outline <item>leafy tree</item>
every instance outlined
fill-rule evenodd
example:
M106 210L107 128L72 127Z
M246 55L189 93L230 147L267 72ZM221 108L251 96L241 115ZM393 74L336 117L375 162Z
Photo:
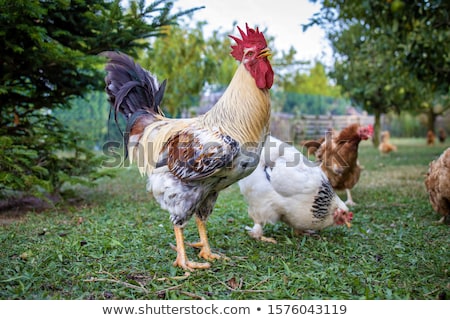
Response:
M291 92L277 92L273 94L275 98L281 100L280 96L282 96L284 100L282 111L288 113L300 115L300 114L307 115L325 115L327 114L342 115L346 113L347 106L349 105L348 100L341 98L336 98L313 94L302 94Z
M230 41L226 33L215 31L209 39L202 40L203 34L202 29L203 23L199 23L193 30L184 26L165 31L171 36L152 42L162 44L159 48L152 47L148 52L142 49L139 55L143 57L140 60L141 64L161 79L160 72L167 76L170 83L163 104L170 106L176 106L175 110L165 110L179 115L183 106L185 108L198 103L199 91L206 88L199 86L191 92L190 99L184 94L176 95L172 94L173 87L183 90L189 90L184 82L194 81L199 84L206 83L209 90L221 90L228 85L235 71L237 64L230 54ZM100 147L107 141L121 141L121 137L119 132L111 121L107 123L108 115L108 103L104 92L89 92L85 97L70 100L72 106L70 110L55 109L55 115L71 129L85 133L86 138L80 142L87 148ZM174 52L179 54L180 63L182 68L175 68L170 60L165 59L165 46L172 47ZM193 46L204 41L204 47L193 48L197 51L195 57L191 55L184 56L189 45L184 41L180 41L180 37L191 37ZM183 68L190 63L197 65L205 66L203 72L193 72L193 68ZM161 53L160 58L155 55ZM193 79L198 76L198 80ZM122 123L121 127L126 126ZM174 36L175 32L179 34Z
M375 114L375 125L374 144L378 146L378 140L381 122L381 115L392 110L399 112L402 109L411 109L415 108L415 104L426 96L419 97L419 83L405 74L406 70L397 70L394 68L384 68L392 62L394 53L389 51L391 47L387 39L380 41L382 43L375 43L379 40L361 40L361 30L363 27L359 25L354 25L340 36L340 40L335 46L338 52L346 52L346 56L336 61L334 71L332 74L339 84L344 88L355 104L360 105L369 112ZM374 54L378 45L383 46L384 50L383 54Z
M447 56L450 49L450 18L449 14L450 3L437 0L416 0L407 2L400 0L330 1L322 0L322 11L313 19L312 24L318 23L325 29L334 48L336 57L335 76L338 82L354 101L374 113L378 120L380 114L392 110L423 110L433 113L433 105L435 100L449 95L450 61ZM375 132L379 133L379 122L375 123ZM434 123L432 118L428 126L433 129Z
M300 75L300 81L298 82L298 86L295 91L299 93L316 95L320 95L337 98L341 96L339 87L335 85L330 85L330 80L327 75L325 70L325 66L320 62L316 61L314 65L307 74Z
M0 66L0 99L2 103L0 111L0 194L4 195L16 190L41 194L45 192L58 192L65 182L72 183L86 182L98 177L97 169L101 159L94 157L92 153L77 143L80 136L77 132L71 132L54 115L55 110L70 107L70 99L81 96L88 91L103 88L103 74L98 53L104 50L121 50L132 54L149 44L141 40L164 34L166 26L175 24L179 17L196 9L172 14L173 1L158 0L145 7L145 0L130 2L130 9L125 12L118 1L87 0L71 1L10 1L0 0L0 42L2 60Z
M148 51L147 57L142 59L144 67L156 75L161 79L167 79L168 83L164 98L164 107L171 115L175 116L183 110L188 108L198 102L198 96L205 82L205 75L208 71L209 66L207 62L202 56L205 49L205 42L200 23L197 28L192 30L187 30L178 26L171 26L166 28L167 37L163 37L155 39L152 44L152 50Z
M69 130L77 132L84 137L82 140L78 139L77 143L84 147L89 149L102 150L104 144L108 141L122 141L122 137L113 120L109 114L109 104L105 91L93 91L88 93L83 97L75 98L70 100L71 109L57 109L53 112L56 118L64 124Z
M237 32L234 24L233 29L225 32L214 31L211 37L206 40L206 45L205 57L213 67L212 69L212 73L207 76L207 82L218 90L222 90L226 88L230 82L236 70L238 65L235 59L230 55L232 42L228 36L229 35L233 35Z
M207 85L212 86L214 90L220 90L227 86L237 67L236 61L230 55L230 42L227 36L216 31L209 40L204 38L203 27L206 22L198 22L195 28L191 28L176 26L171 26L166 29L167 37L155 39L152 45L152 49L148 51L147 57L142 60L142 65L148 69L160 79L167 79L168 83L163 103L164 107L172 116L176 116L193 106L198 105L201 92Z
M341 95L339 87L330 83L330 80L326 72L325 67L321 62L316 61L312 67L308 69L305 68L306 62L296 61L294 57L296 53L295 49L291 48L287 53L282 52L282 56L275 65L279 70L280 78L278 81L280 92L274 95L279 103L283 105L282 110L286 112L293 113L314 114L314 115L331 113L338 114L343 114L345 107L349 103Z

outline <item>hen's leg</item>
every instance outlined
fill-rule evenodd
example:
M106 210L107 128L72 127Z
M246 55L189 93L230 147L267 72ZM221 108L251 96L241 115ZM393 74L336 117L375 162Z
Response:
M445 224L450 225L450 215L447 215L443 216L438 222L437 220L437 224Z
M350 189L345 189L346 191L347 196L347 200L345 202L346 205L353 206L357 204L353 201Z
M174 226L174 231L176 239L176 247L172 247L177 251L177 257L173 264L186 270L201 269L205 269L210 267L210 263L201 263L189 261L186 254L184 243L183 228Z
M201 248L200 252L198 256L204 259L208 260L212 260L221 258L221 256L217 254L211 252L211 249L209 245L206 228L205 221L200 218L196 215L196 222L198 229L200 240L199 242L190 244L189 245L196 248Z
M251 228L247 226L245 228L248 232L250 236L258 240L260 240L264 242L268 242L276 244L277 242L274 238L268 237L263 236L263 228L261 224L257 223L255 223L253 227L254 228Z

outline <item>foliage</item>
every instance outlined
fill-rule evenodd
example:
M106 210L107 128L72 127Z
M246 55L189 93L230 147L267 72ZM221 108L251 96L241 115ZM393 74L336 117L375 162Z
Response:
M165 37L154 40L151 49L141 52L141 56L138 60L144 68L148 69L159 79L169 79L163 103L164 108L167 113L176 116L190 107L198 104L201 93L206 87L210 90L221 90L228 85L236 69L236 62L230 55L230 42L226 34L215 31L211 37L203 40L203 23L198 23L194 29L183 26L171 26L166 29ZM75 98L70 101L71 106L70 110L63 109L55 110L55 115L72 130L85 133L86 138L79 142L85 147L101 149L106 141L123 141L113 121L107 121L109 106L105 92L93 91L80 98ZM126 125L121 122L121 128ZM119 121L124 119L119 116Z
M70 109L58 109L54 111L55 116L71 131L82 133L84 138L77 142L85 148L101 150L103 145L108 141L122 141L123 139L120 132L116 126L114 121L109 116L109 104L105 91L91 91L83 97L70 100ZM118 118L119 122L124 119Z
M320 95L337 98L341 97L340 88L337 86L331 84L325 70L325 66L317 60L314 65L306 72L304 72L300 69L293 70L289 73L285 74L279 84L283 91L302 94Z
M143 67L151 71L160 78L164 79L168 79L168 85L165 93L164 102L164 107L171 115L176 116L180 111L198 103L199 94L205 82L204 74L206 73L209 66L206 60L202 59L205 43L200 24L198 29L188 31L178 26L171 26L166 29L167 37L156 39L152 44L152 49L144 61ZM192 74L197 75L192 78Z
M348 100L343 98L335 98L318 94L302 94L290 92L277 92L272 95L278 101L282 101L282 107L281 111L288 113L299 115L303 114L308 115L324 115L328 114L339 115L345 115L347 111L347 108L350 104Z
M0 146L0 184L0 192L9 196L11 190L18 190L41 197L48 193L59 194L65 184L78 184L93 185L90 183L103 176L112 174L112 172L92 170L98 168L104 158L95 156L91 151L82 147L78 142L79 135L69 130L52 115L36 114L32 117L28 116L27 120L32 128L32 134L19 136L2 136ZM51 127L51 134L47 133Z
M166 0L155 1L146 7L144 0L130 2L130 10L124 11L119 0L111 1L96 0L84 1L8 1L0 0L0 46L2 50L2 62L0 66L0 97L2 104L0 111L0 135L10 148L6 150L0 168L0 195L7 190L13 190L37 192L34 183L50 192L57 191L63 182L72 179L75 183L79 174L88 176L96 171L97 167L91 154L74 142L81 138L78 133L68 131L52 113L55 109L70 108L70 99L81 96L90 90L101 88L104 75L100 68L101 59L97 55L100 51L118 49L131 53L148 45L142 39L163 34L165 26L175 24L177 18L194 10L172 13L173 2ZM67 151L71 156L57 159L61 151Z
M325 71L324 65L317 60L315 64L309 71L309 75L303 77L304 81L300 81L298 92L302 93L311 94L320 94L331 97L340 97L341 95L339 86L334 85L330 85L330 81Z
M449 226L435 224L440 216L433 212L428 200L423 181L429 162L437 157L449 144L427 147L424 139L393 140L399 151L384 157L366 141L360 145L359 161L365 168L352 195L358 204L352 208L354 215L353 228L331 227L314 236L298 236L283 223L265 226L265 234L276 239L278 244L258 242L246 234L244 226L253 224L247 213L247 207L235 184L220 194L216 207L208 222L208 231L213 249L226 255L230 259L212 262L212 269L195 271L188 274L172 266L176 254L168 245L174 242L173 229L167 213L159 208L145 190L145 179L140 177L137 170L120 169L120 175L116 180L105 181L93 189L77 188L78 193L87 199L80 207L63 206L36 214L30 213L18 220L7 219L7 214L0 215L0 221L9 223L0 226L0 299L264 299L405 299L421 300L448 299ZM186 241L195 241L199 238L193 219L186 227ZM198 259L195 249L187 247L189 258Z
M278 88L278 92L274 93L277 103L283 106L280 111L297 114L311 114L315 115L322 114L345 114L349 102L342 97L339 87L330 83L330 80L326 74L325 67L321 62L317 61L310 69L305 72L303 63L294 60L294 56L296 52L293 47L288 53L282 53L282 58L277 60L283 61L283 64L277 63L276 65L280 70L280 76L277 82Z
M418 0L408 2L400 0L387 1L383 0L371 1L340 1L322 1L323 9L313 20L311 24L318 23L324 27L335 50L336 60L334 76L338 82L354 101L376 115L378 121L380 114L392 110L414 110L421 109L430 110L435 99L443 95L448 95L450 79L450 61L447 54L450 49L450 31L449 2ZM380 129L376 123L375 129L376 133Z
M155 39L152 44L152 48L143 60L142 66L162 79L169 79L163 103L164 107L172 116L176 116L193 106L198 105L201 92L207 85L212 86L216 89L221 89L227 86L236 68L236 62L230 55L230 42L227 36L215 31L210 39L205 39L203 29L205 22L200 22L193 28L171 26L166 29L167 37Z
M425 137L427 132L426 126L420 120L420 116L415 115L410 112L404 112L397 114L393 112L390 112L385 115L384 120L384 130L389 130L391 136L398 137Z
M237 61L230 55L232 42L228 35L236 35L236 29L234 25L231 30L224 32L214 31L211 36L206 41L207 46L206 47L205 58L209 60L214 66L213 73L209 75L207 79L208 85L212 86L214 89L222 90L226 88L230 82L237 68ZM265 36L270 39L270 38L265 31Z

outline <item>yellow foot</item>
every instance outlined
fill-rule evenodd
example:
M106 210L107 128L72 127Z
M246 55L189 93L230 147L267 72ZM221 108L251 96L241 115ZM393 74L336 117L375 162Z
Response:
M202 242L196 242L194 243L187 243L188 246L195 248L202 248L204 246Z
M214 253L209 250L210 251L205 250L202 248L198 255L199 257L210 261L220 259L227 259L227 257L219 254Z
M180 267L186 270L192 271L196 269L207 269L211 267L212 266L208 263L205 263L195 262L187 260L183 261L179 261L179 259L176 259L173 264L176 267Z
M196 215L196 222L198 229L200 240L199 242L188 244L190 246L195 248L199 248L201 249L198 255L199 257L204 259L207 260L213 260L221 258L224 259L229 259L223 255L212 253L210 248L206 230L205 221L200 218Z
M200 242L193 243L189 243L187 244L191 247L197 248L201 248L201 249L198 255L199 257L209 261L224 258L222 259L227 259L225 256L211 252L211 250L209 247L209 245L206 245L200 241Z
M196 269L206 269L211 267L210 263L205 263L195 262L188 260L185 254L179 253L179 252L175 246L171 245L172 249L176 250L178 254L176 259L173 264L176 267L180 267L186 270L192 271Z

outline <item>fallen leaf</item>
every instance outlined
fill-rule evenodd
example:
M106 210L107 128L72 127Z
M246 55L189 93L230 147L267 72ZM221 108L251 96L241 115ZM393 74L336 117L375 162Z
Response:
M238 289L241 287L242 283L242 282L241 280L239 284L235 277L233 277L231 278L227 281L228 286L233 289L233 290Z

